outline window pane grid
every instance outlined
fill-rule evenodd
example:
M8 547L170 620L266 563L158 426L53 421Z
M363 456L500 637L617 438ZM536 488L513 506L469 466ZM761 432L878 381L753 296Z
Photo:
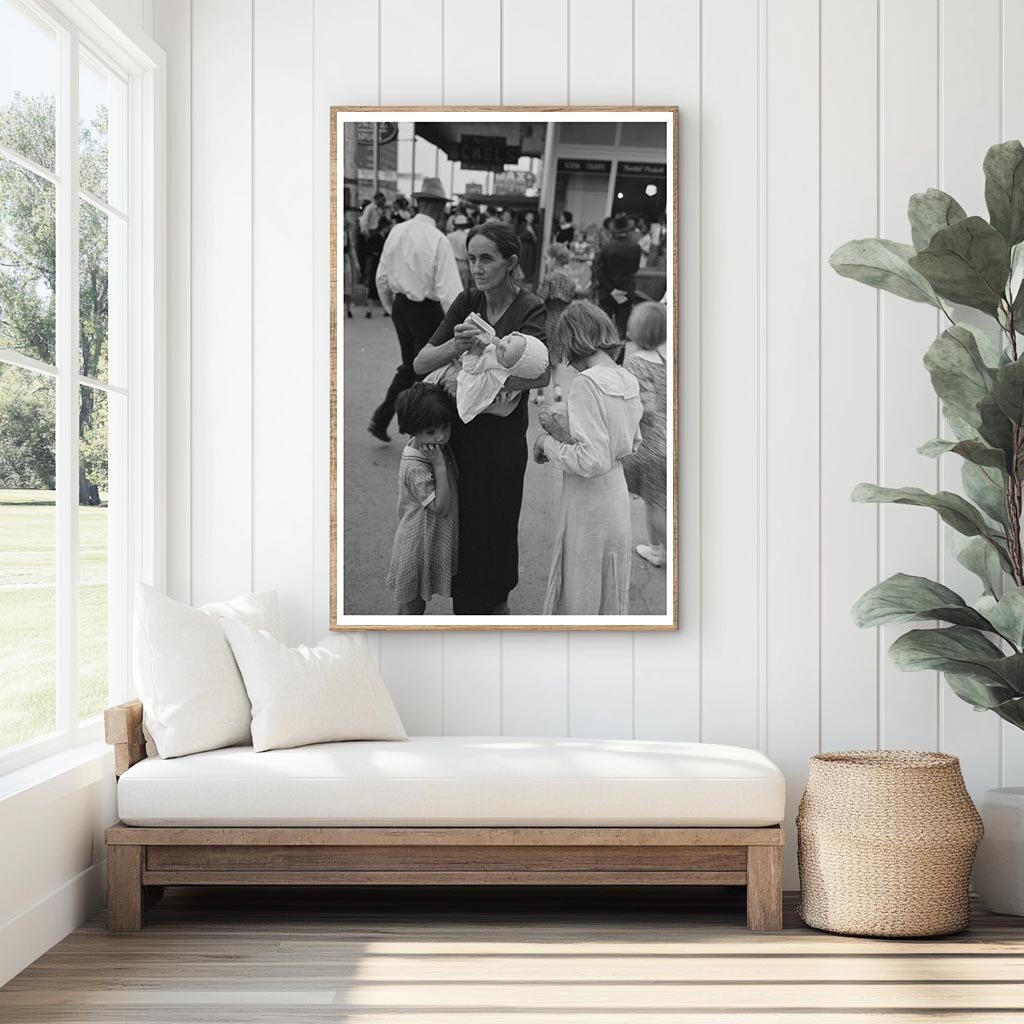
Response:
M54 365L44 363L11 349L0 348L0 365L20 366L24 369L28 369L41 374L56 377L57 371Z
M125 396L129 393L126 387L109 383L95 378L79 375L78 382L81 385L85 385L110 394Z
M60 283L57 298L57 465L58 579L57 657L58 677L57 704L57 728L68 735L77 729L79 698L78 606L77 595L79 532L78 502L79 484L79 421L77 384L79 336L78 283L79 270L78 191L79 152L77 143L78 73L78 54L76 34L60 33L60 111L67 114L58 118L58 172L64 182L57 195L57 260Z
M111 653L119 650L121 628L112 597L122 543L120 508L123 504L123 471L120 444L124 432L119 429L124 399L92 387L81 386L79 410L82 426L80 435L79 552L79 612L80 720L86 721L101 713L106 706L112 665Z
M10 147L0 144L0 157L1 157L30 171L55 185L59 184L59 178L56 173L29 159Z
M51 182L18 163L0 157L0 348L12 351L45 364L55 364L57 355L56 314L58 271L56 256L56 209L59 191Z
M127 117L127 82L114 72L104 60L83 45L80 49L79 76L79 113L80 186L100 200L116 208L123 207L126 190L124 140Z
M80 200L84 200L86 203L111 217L127 222L128 217L127 213L101 200L87 191L80 188L79 193Z
M0 365L0 749L37 739L56 730L56 608L57 602L55 460L55 379L12 365Z
M0 670L0 771L13 769L86 737L95 739L98 714L125 685L128 648L128 357L126 341L128 264L127 162L128 78L82 45L75 26L43 16L37 23L51 33L55 55L50 94L17 108L37 117L45 143L34 148L19 141L41 132L16 134L0 123L0 160L35 178L36 191L48 194L53 289L22 282L21 294L48 308L51 330L44 345L35 331L35 348L3 326L6 307L0 287L0 628L23 620L47 634L49 641L7 644L0 634L0 655L51 657L50 673L37 666L21 667L20 680L44 695L26 695L6 683L14 673ZM13 411L4 391L29 402L10 382L15 376L51 390L52 485L31 530L25 524L25 486L8 487L13 478L9 465L5 476L3 416ZM19 563L32 562L32 537L46 530L45 516L51 524L49 554L50 582L35 580L35 601L50 599L49 617L17 595L24 609L20 617L7 614L2 602L12 600L10 584ZM0 0L0 35L4 34L4 17L32 6L16 0ZM0 122L4 121L4 76L14 74L0 67ZM0 245L12 236L0 231Z
M61 32L33 6L14 0L0 0L0 38L17 39L17 45L5 48L4 59L0 64L0 100L4 113L0 118L0 143L36 164L53 172L59 159L58 114L60 108L59 81Z

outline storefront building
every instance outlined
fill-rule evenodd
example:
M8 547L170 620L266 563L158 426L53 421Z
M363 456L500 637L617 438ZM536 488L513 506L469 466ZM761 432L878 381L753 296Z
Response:
M667 165L666 135L664 123L638 122L558 122L548 124L541 201L550 223L545 229L548 236L564 209L571 212L578 230L595 234L607 217L623 212L635 220L642 216L650 222L663 217L666 205Z
M649 224L664 224L667 201L668 157L665 125L661 122L550 122L547 128L540 201L543 209L543 250L550 242L564 210L572 213L576 241L595 244L604 221L609 217L625 212L635 223L642 217ZM645 293L659 299L665 288L664 265L642 271L646 284Z

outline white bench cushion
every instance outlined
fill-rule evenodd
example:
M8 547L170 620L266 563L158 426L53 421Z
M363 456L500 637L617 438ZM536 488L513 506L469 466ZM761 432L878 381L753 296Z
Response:
M731 746L651 741L491 737L412 737L405 743L366 741L331 743L257 753L250 747L225 748L168 760L148 757L122 775L117 788L120 818L125 824L143 826L767 826L782 822L785 808L785 782L781 771L760 752Z

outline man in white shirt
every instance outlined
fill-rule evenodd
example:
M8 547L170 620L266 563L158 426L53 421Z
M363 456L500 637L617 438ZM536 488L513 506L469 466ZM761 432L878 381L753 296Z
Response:
M382 443L390 440L387 429L392 419L396 397L418 379L413 369L413 360L443 320L445 312L463 288L451 246L437 225L448 199L439 178L425 178L421 190L412 194L420 211L412 219L395 225L388 234L376 273L376 285L383 306L392 316L400 346L401 360L383 401L373 413L367 430Z
M373 201L368 203L360 216L359 225L361 234L365 237L378 229L382 210L385 204L385 197L383 193L378 191L374 196Z

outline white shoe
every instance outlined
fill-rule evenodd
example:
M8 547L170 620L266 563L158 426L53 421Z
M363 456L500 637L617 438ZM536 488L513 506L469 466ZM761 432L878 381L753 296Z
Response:
M663 567L665 564L665 552L662 546L656 546L640 544L635 548L638 555L655 567Z

